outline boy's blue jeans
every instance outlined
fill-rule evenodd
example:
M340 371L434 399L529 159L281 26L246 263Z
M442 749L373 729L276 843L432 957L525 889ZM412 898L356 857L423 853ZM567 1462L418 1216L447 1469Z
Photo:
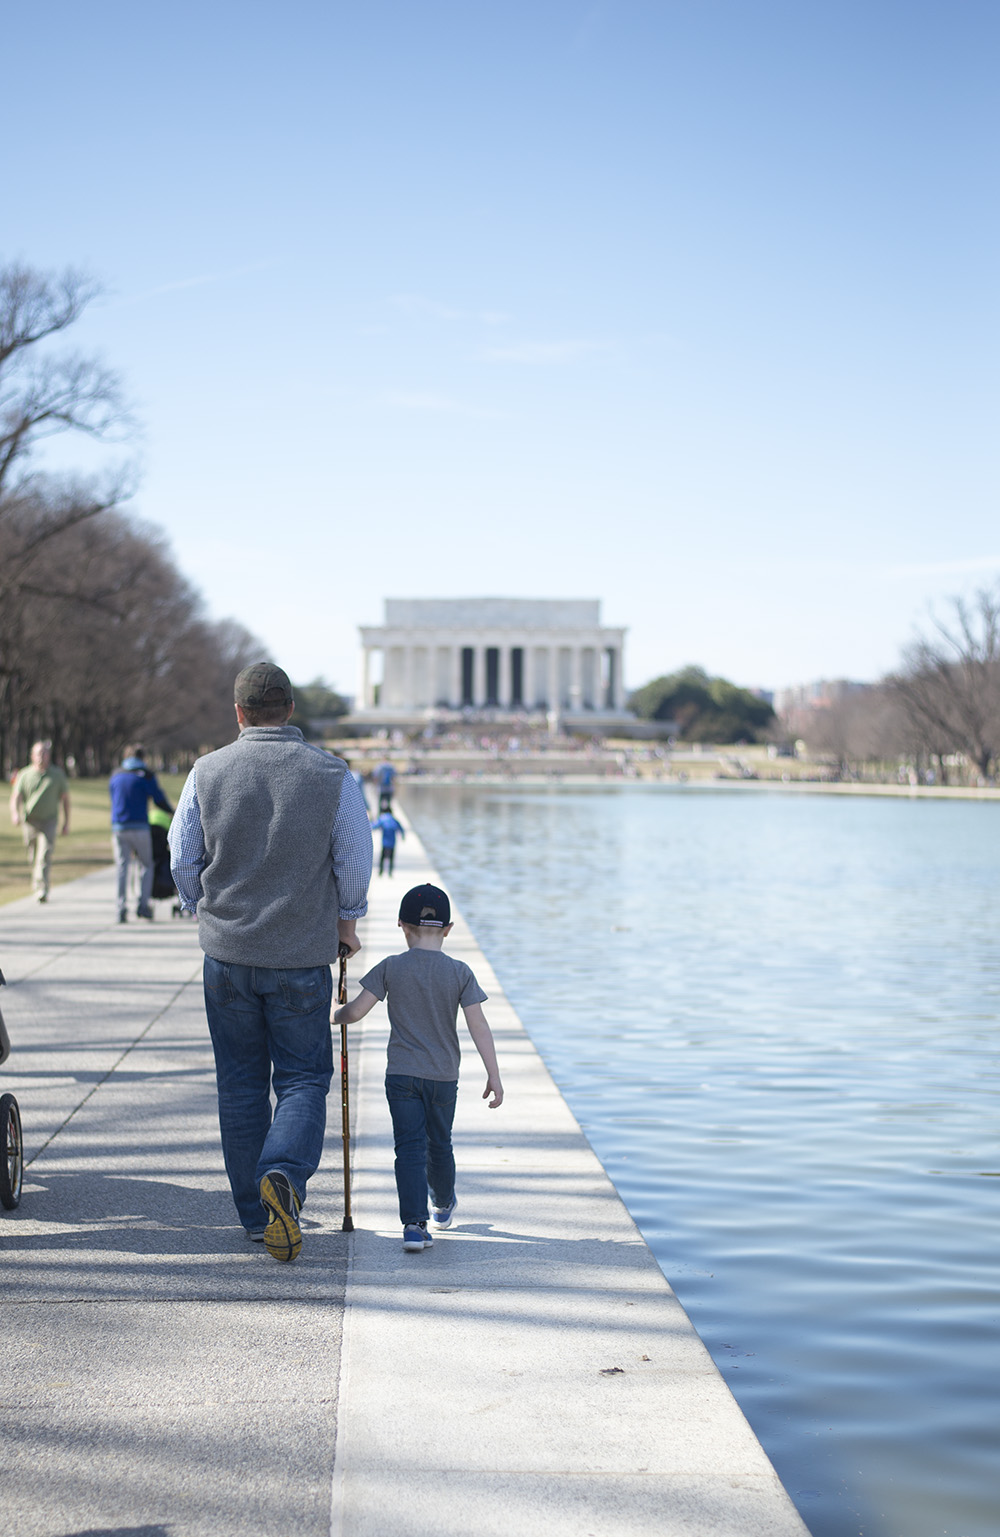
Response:
M455 1166L451 1138L458 1088L457 1081L442 1081L402 1075L386 1074L385 1088L393 1125L395 1150L395 1173L401 1222L405 1225L426 1221L428 1217L428 1187L436 1208L451 1206L455 1195Z
M286 1174L301 1202L305 1200L306 1182L319 1165L326 1122L326 1100L334 1067L331 1028L332 975L329 967L278 970L224 963L205 956L203 975L207 1017L216 1060L220 1128L225 1165L240 1220L248 1230L262 1230L268 1219L259 1199L258 1184L263 1175L274 1168ZM270 1099L272 1080L276 1101L273 1118Z

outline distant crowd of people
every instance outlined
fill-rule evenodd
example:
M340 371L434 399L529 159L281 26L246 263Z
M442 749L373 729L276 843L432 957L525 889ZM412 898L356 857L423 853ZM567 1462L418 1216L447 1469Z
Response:
M135 917L149 922L154 918L153 899L166 900L178 895L170 872L168 833L174 811L147 762L146 748L138 742L123 748L121 765L110 777L112 849L117 875L117 914L120 925L128 921L128 886L133 860L140 867L139 888ZM52 761L52 741L40 740L31 746L29 763L13 776L9 813L15 827L20 827L31 871L32 895L39 904L47 903L50 894L52 862L57 836L70 833L70 786L66 772ZM371 771L379 812L369 825L381 834L379 873L393 874L396 839L405 837L405 829L392 812L396 768L386 760ZM351 776L361 789L361 775L352 772Z

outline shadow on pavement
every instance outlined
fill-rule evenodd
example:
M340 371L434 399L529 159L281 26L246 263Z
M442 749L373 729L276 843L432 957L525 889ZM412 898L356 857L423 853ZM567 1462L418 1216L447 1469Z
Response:
M347 1235L340 1231L340 1205L311 1201L303 1214L304 1245L301 1256L291 1265L276 1263L259 1243L250 1243L236 1216L224 1175L215 1176L207 1190L196 1172L189 1185L170 1178L94 1173L47 1172L42 1179L31 1170L20 1209L0 1218L5 1297L9 1301L42 1303L84 1296L93 1303L140 1295L147 1301L184 1296L205 1302L239 1296L316 1295L317 1289L332 1299L341 1296L348 1253Z
M59 1535L59 1537L170 1537L170 1531L168 1527L159 1524L142 1526L89 1528Z

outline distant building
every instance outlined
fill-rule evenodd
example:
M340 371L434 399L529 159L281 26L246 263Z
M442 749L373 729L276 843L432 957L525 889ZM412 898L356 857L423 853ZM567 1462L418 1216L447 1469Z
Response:
M851 696L871 689L871 684L844 679L822 680L775 691L773 707L789 739L812 736L827 712Z
M383 625L360 627L361 657L356 716L387 721L442 712L557 713L566 717L593 717L624 716L623 660L625 629L601 626L599 599L462 598L458 599L385 599ZM373 660L381 653L382 683L375 685Z
M872 684L844 679L818 680L811 683L792 686L775 691L773 698L773 708L778 716L785 717L805 711L829 709L833 704L840 702L851 694L869 689Z

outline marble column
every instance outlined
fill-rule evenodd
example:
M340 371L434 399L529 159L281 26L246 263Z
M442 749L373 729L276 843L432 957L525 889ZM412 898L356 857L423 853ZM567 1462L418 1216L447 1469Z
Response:
M413 645L407 644L402 647L401 708L408 710L413 708Z
M397 645L391 645L385 648L384 655L385 660L382 695L380 702L382 708L399 709L404 695L404 655L403 648Z
M482 708L486 699L486 648L480 644L473 647L473 701L475 708Z
M580 645L573 645L570 649L569 708L574 713L579 713L582 707L582 658Z
M548 649L548 688L547 707L550 712L559 710L560 706L559 691L559 675L558 671L559 653L557 645L551 643Z
M544 705L547 709L547 676L548 660L545 650L536 644L532 644L530 656L530 703L532 710Z
M452 644L450 648L450 677L449 700L451 708L456 709L462 708L461 646Z
M597 703L595 684L595 649L591 646L586 646L581 649L581 702L583 710L594 709Z
M609 647L608 651L609 673L609 691L612 710L618 711L623 708L622 701L620 650L616 647Z
M498 701L500 708L510 709L512 700L511 657L511 645L503 644L499 647L498 686Z
M433 649L434 663L434 706L449 707L452 697L452 648L438 640Z

